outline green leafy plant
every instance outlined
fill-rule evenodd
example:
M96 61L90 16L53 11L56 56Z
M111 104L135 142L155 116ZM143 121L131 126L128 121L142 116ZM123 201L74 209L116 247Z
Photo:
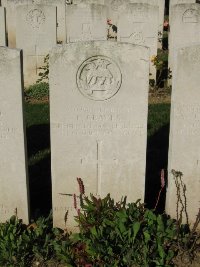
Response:
M25 97L29 99L31 98L33 99L40 100L45 98L48 99L49 95L49 84L45 82L43 82L29 86L29 88L25 90Z
M3 224L0 224L0 266L29 266L32 259L31 253L30 238L26 233L26 227L16 216L12 216L9 221Z
M27 235L31 238L32 252L34 256L34 259L40 261L47 260L52 257L53 251L52 252L51 240L55 238L54 232L52 231L53 227L52 220L52 214L50 214L47 218L41 217L35 222L34 227L30 226L27 230Z
M166 84L166 81L172 78L171 70L169 69L168 68L168 50L158 49L158 51L157 56L153 56L151 59L151 61L156 68L157 72L157 79L156 84L151 82L151 84L149 85L155 86L157 89L161 87L161 84ZM166 74L167 72L167 76Z
M75 240L79 241L82 245L82 250L79 259L83 263L83 255L86 255L85 262L91 263L95 266L173 266L171 264L174 254L170 247L170 242L175 237L176 231L176 226L173 221L165 215L157 215L152 211L145 209L143 204L138 201L135 203L127 203L126 198L122 198L119 202L115 203L109 194L103 199L92 196L83 198L82 209L76 219L80 228L80 233L75 236Z
M40 79L39 77L37 81L36 82L36 83L47 82L48 84L49 80L49 55L48 53L44 59L44 66L43 66L38 69L42 71L40 72L39 73Z
M27 226L22 223L22 220L20 220L15 216L11 217L11 219L5 223L0 224L0 266L18 266L22 267L27 266L32 266L32 264L37 263L36 265L42 264L50 260L55 257L59 260L63 259L59 255L59 250L65 250L66 255L66 248L71 247L67 245L72 243L69 240L68 236L63 235L63 243L60 242L59 234L59 229L54 229L52 223L52 213L46 218L40 217L37 221ZM60 232L64 232L61 229Z
M183 217L186 212L186 188L182 179L182 173L173 171L175 182L177 189L177 218L175 221L165 214L156 214L155 210L146 209L139 199L136 203L128 203L125 196L120 201L116 202L111 198L110 194L103 198L98 197L91 194L89 197L85 195L85 189L81 178L77 178L79 189L79 195L72 194L74 201L74 207L78 213L75 219L78 223L80 232L75 234L68 233L67 229L63 230L57 228L53 228L52 217L52 213L46 218L42 217L27 226L15 216L5 223L0 224L0 266L49 266L57 266L60 262L70 267L75 266L85 267L100 266L152 267L189 266L200 250L200 236L196 230L200 221L200 210L193 226L189 228L187 223L183 225ZM162 169L161 174L161 188L157 198L156 207L160 197L160 195L165 185L164 172ZM188 261L188 265L182 265L182 257L187 256Z

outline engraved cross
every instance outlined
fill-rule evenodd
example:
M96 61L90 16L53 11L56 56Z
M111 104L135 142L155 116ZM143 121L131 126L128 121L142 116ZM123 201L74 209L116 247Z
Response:
M96 194L99 196L101 196L102 176L102 166L105 165L110 165L112 163L118 164L118 159L106 160L108 159L104 160L102 157L102 153L103 141L101 140L96 140L96 159L91 161L91 162L87 159L81 159L81 164L85 164L90 165L96 164L96 177L97 181Z

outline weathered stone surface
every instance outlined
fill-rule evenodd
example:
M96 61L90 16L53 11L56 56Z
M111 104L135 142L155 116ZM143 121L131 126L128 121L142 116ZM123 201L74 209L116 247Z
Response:
M102 5L89 5L81 4L79 5L70 5L66 7L66 18L67 38L67 42L87 41L92 40L107 40L107 24L106 7Z
M56 45L56 6L32 5L17 6L16 43L17 47L23 49L24 61L24 81L26 86L35 83L39 77L38 75L40 71L39 68L44 65L44 57L48 54L52 47Z
M107 0L73 0L73 4L103 4L101 5L105 4L105 1Z
M149 57L149 48L123 43L100 41L95 42L72 43L61 47L54 48L50 57L50 97L51 137L53 208L54 225L65 228L64 217L67 211L69 212L66 226L73 229L74 224L73 215L78 215L73 207L73 194L78 195L78 186L76 176L83 179L87 196L91 193L104 197L109 192L116 201L127 194L129 202L139 199L144 199L145 177L146 147L147 123L148 89Z
M120 15L123 11L127 4L130 4L130 0L106 0L105 3L105 4L107 7L107 15L108 19L110 19L113 25L117 26L118 24L118 20Z
M24 224L29 222L28 188L27 171L24 126L23 116L22 91L22 79L20 55L21 54L19 50L9 49L5 47L0 47L0 97L1 101L0 112L0 184L0 221L4 222L17 212L18 217L24 220Z
M166 210L172 217L176 218L177 200L176 185L170 170L174 169L183 173L182 181L186 186L186 193L187 209L190 223L194 223L199 209L200 197L199 191L200 187L200 109L200 105L199 101L200 97L200 93L199 89L200 79L199 71L200 67L200 44L196 45L192 45L189 47L182 48L178 51L174 66L174 72L172 84L172 104L171 111L170 134L169 156L168 169L169 173L168 178L167 201ZM181 195L184 204L184 198L181 191ZM180 205L179 207L179 213L180 211ZM184 220L186 221L185 215Z
M163 0L150 0L152 1L146 0L130 0L130 3L138 3L149 4L154 6L158 6L159 8L158 25L159 38L162 38L163 30L164 17L165 1ZM161 42L159 42L160 46L161 49Z
M7 26L8 36L8 46L11 48L15 48L16 46L16 10L17 6L22 5L27 5L32 4L32 0L7 0L6 15Z
M174 53L175 49L190 45L200 41L200 5L198 4L179 4L177 5L173 5L171 8L171 17L170 28L169 49L169 66L172 71L172 77L173 75L173 69L174 59L173 61Z
M72 4L72 0L66 0L66 5L71 5Z
M58 7L57 8L57 38L58 42L66 43L66 21L65 16L66 18L66 1L64 0L33 0L33 3L36 4L50 5Z
M145 0L109 0L105 2L105 5L107 5L108 11L108 18L111 20L112 24L116 25L117 27L119 18L120 17L122 13L124 13L126 9L126 5L131 4L149 4L155 6L157 6L159 9L158 24L158 32L160 32L160 37L162 37L163 29L164 13L164 9L165 1L163 0L151 0L153 1Z
M123 42L127 42L139 45L146 46L150 48L150 57L155 57L157 54L157 49L158 27L158 6L154 6L146 4L130 4L126 6L126 7L123 13L120 15L118 23L118 31L117 40ZM150 67L151 79L156 79L156 69L152 62Z
M182 4L189 4L196 3L196 0L170 0L169 5L169 19L171 15L171 9L173 5Z
M7 5L7 0L1 0L0 3L1 1L1 6L4 7L8 6Z
M6 35L5 20L5 8L1 7L0 8L0 46L6 46Z
M170 0L169 5L169 23L171 23L171 16L172 8L174 5L181 4L192 4L196 3L196 0ZM170 34L169 35L170 37Z

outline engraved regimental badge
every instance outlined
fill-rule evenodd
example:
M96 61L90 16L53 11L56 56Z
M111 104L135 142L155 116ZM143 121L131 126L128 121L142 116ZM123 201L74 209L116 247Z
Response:
M80 92L86 97L92 100L99 101L103 101L112 97L117 93L121 86L122 78L121 72L118 66L111 58L104 56L95 56L90 58L89 58L82 63L79 68L77 74L77 85Z
M38 29L43 23L44 25L45 20L45 16L42 10L36 9L32 9L34 10L29 11L26 17L26 20L33 28Z
M194 9L187 9L184 13L182 17L182 21L185 23L198 23L199 19L199 15L198 10Z

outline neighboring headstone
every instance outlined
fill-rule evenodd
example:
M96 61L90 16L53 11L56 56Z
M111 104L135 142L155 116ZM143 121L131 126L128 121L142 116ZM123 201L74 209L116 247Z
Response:
M0 7L0 46L6 46L6 33L5 18L5 9L4 7Z
M186 204L190 223L194 223L196 219L196 216L199 210L200 196L199 192L200 186L200 108L200 93L199 89L200 79L199 71L200 67L200 43L197 45L193 45L189 47L182 48L178 51L174 66L174 73L172 83L172 104L171 109L170 132L169 158L168 167L168 183L166 207L166 212L176 219L177 209L176 202L177 204L177 189L171 171L173 169L183 173L182 181L186 186ZM185 201L181 191L181 197L184 203ZM185 217L184 220L186 222Z
M1 0L0 2L2 7L7 7L7 0Z
M16 35L16 43L17 47L23 49L24 61L24 78L25 86L35 83L39 77L38 74L42 71L38 69L44 65L44 59L50 51L52 47L56 45L56 6L32 5L17 6L17 16Z
M66 22L65 18L66 16L65 11L66 13L66 4L65 0L33 0L33 3L36 4L50 5L58 7L57 8L57 39L58 43L66 43Z
M196 0L170 0L169 5L169 23L171 19L171 9L173 5L182 4L189 4L196 3Z
M105 4L107 7L107 16L111 23L116 26L118 25L118 20L120 15L123 11L128 3L129 4L130 4L130 0L106 0L105 3Z
M118 23L118 31L117 40L123 42L127 42L139 45L146 46L150 48L150 58L156 57L157 53L157 49L158 27L158 6L154 6L146 4L129 4L121 15L120 15ZM151 74L150 79L156 79L156 69L151 62L150 71Z
M180 48L186 46L188 46L197 42L200 42L200 5L198 4L179 4L177 5L173 5L171 9L170 35L169 44L169 67L172 71L172 77L173 75L173 65L174 52L176 48Z
M74 223L73 215L77 215L73 206L73 195L79 192L76 177L81 177L84 183L87 196L91 193L103 197L110 193L116 200L120 200L122 196L128 196L128 201L135 201L139 199L144 199L146 150L147 126L148 92L149 48L123 43L100 41L94 42L80 42L68 44L63 47L54 48L50 56L50 98L51 138L53 209L54 225L63 228L65 227L64 216L68 212L67 226L73 229Z
M23 116L22 89L21 55L20 50L9 49L6 47L0 47L0 100L1 98L0 107L0 182L0 222L4 222L15 214L25 223L29 223L29 215L28 186L25 138L25 130Z
M158 6L159 8L158 24L158 28L159 36L158 34L159 39L161 39L163 34L163 30L164 16L165 4L165 0L150 0L152 1L146 0L130 0L130 3L138 3L149 4L154 6ZM161 41L158 43L160 44L159 47L161 48L162 46Z
M8 34L8 46L11 48L15 48L16 46L16 10L17 6L22 5L27 5L32 4L32 0L7 0L6 15L7 28Z
M66 7L66 18L67 38L67 42L87 41L94 40L107 40L107 24L106 7L102 5L89 5L81 4L79 5L71 5Z
M196 0L170 0L170 4L169 2L170 7L174 5L181 4L185 4L196 3Z

